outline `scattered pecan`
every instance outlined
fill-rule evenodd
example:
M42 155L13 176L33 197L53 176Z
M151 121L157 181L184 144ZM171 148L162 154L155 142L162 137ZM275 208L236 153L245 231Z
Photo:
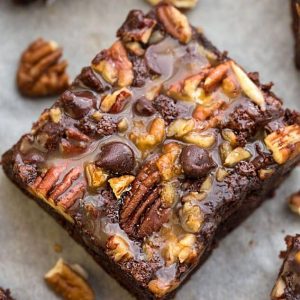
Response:
M160 195L160 174L156 166L157 158L154 158L142 168L132 184L132 188L128 196L125 198L123 206L120 213L120 222L122 227L125 231L129 235L141 238L147 236L160 229L163 223L167 222L169 216L170 210L162 207L162 203Z
M61 259L59 259L55 266L45 275L45 280L48 285L59 295L66 300L95 300L95 294L86 280L82 275L67 264Z
M220 83L221 83L226 76L227 73L229 69L229 64L226 62L217 66L211 70L205 80L203 85L204 89L206 92L210 92Z
M168 33L178 40L183 43L188 43L191 39L192 35L192 31L186 16L183 14L173 6L169 4L163 3L164 4L158 6L157 9L157 14L160 21L161 21L165 28Z
M56 43L51 41L49 42L40 38L35 41L26 49L22 55L17 75L17 83L19 90L24 96L35 97L55 95L59 94L69 87L69 78L66 73L67 61L60 61L62 54L62 50Z
M138 10L133 10L128 14L127 18L117 33L117 36L121 38L123 41L128 42L134 41L141 42L145 44L147 43L151 35L153 29L157 22L153 19L146 17L145 16L142 11Z
M123 110L125 106L132 94L127 88L123 88L119 90L117 90L111 94L105 96L102 100L100 107L103 112L114 113L114 114L119 113Z
M300 127L298 124L288 126L281 128L274 132L270 134L265 138L265 142L268 148L272 151L274 160L279 164L283 164L290 159L291 159L300 154Z
M291 210L292 211L300 216L300 191L297 192L291 195L288 199L288 204Z
M133 72L133 68L132 64L128 58L126 49L124 47L121 41L116 41L111 47L110 49L105 50L101 52L93 59L92 64L92 68L101 74L105 80L111 84L116 84L121 87L125 87L131 85L134 78Z
M133 255L129 246L129 245L125 239L119 235L115 235L110 237L107 241L106 246L109 257L110 256L117 262L123 260L127 260L132 259Z
M176 7L182 9L190 9L195 7L198 1L199 0L169 0L167 1ZM147 0L150 4L154 6L162 2L164 0Z

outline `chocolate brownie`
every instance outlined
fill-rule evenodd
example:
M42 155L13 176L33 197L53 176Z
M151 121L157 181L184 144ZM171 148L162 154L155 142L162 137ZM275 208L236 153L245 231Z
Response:
M285 240L287 247L286 251L282 252L280 256L284 261L279 273L278 278L274 287L271 294L271 300L300 300L300 235L295 236L287 236Z
M210 254L219 239L237 226L266 199L270 196L300 160L300 129L299 114L283 108L282 103L271 91L271 85L260 84L257 73L248 73L224 53L219 52L201 33L189 24L186 16L169 4L161 4L147 14L133 9L117 33L118 40L109 48L96 55L90 66L85 67L69 89L62 94L52 107L44 111L29 133L24 135L15 146L4 154L2 159L4 171L18 186L60 222L75 240L82 244L101 266L139 299L168 299Z

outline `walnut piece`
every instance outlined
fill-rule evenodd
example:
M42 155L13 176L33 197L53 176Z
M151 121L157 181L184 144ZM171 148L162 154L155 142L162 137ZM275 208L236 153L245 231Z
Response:
M89 284L87 282L80 274L75 271L61 259L59 259L55 266L45 275L45 280L50 287L59 295L66 300L95 300L95 295Z
M264 140L268 148L272 151L274 160L279 164L283 164L289 160L300 154L300 127L297 123L277 130L268 135Z
M169 0L170 3L176 7L182 9L187 9L194 8L196 5L198 1L199 0ZM164 0L147 0L150 4L154 6L162 2Z
M185 202L181 210L180 211L180 218L182 227L188 232L193 233L198 233L202 226L204 221L204 217L199 206L197 205L193 205L193 204L189 202Z
M102 186L106 181L108 176L101 168L97 167L96 167L94 163L88 163L85 167L85 172L89 188L96 189Z
M192 31L188 21L187 17L183 14L177 9L173 6L169 4L162 4L157 7L157 14L159 19L163 24L164 25L167 32L175 38L179 40L181 42L186 44L187 43L191 40L192 35Z
M60 60L62 56L62 49L58 47L57 43L52 41L46 41L40 38L29 45L29 46L22 54L19 67L17 73L17 85L20 92L22 95L30 97L36 97L58 95L60 94L69 87L69 78L66 72L67 64L65 60Z
M112 178L108 180L109 183L113 191L113 192L117 199L119 199L122 195L128 188L129 186L135 178L134 176L130 175L123 175L123 176Z

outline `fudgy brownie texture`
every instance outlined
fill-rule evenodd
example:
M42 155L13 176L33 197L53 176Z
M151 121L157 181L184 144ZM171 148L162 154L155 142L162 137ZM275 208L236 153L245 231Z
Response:
M300 160L300 114L283 109L282 102L270 91L272 84L260 84L257 73L246 73L236 62L220 52L199 32L189 24L185 16L170 4L161 4L147 14L137 10L131 11L117 34L118 39L109 49L101 51L93 60L90 66L84 68L72 85L51 108L44 111L30 133L23 136L17 144L3 155L3 168L11 179L63 225L74 239L83 245L99 264L139 299L170 299L177 289L205 260L220 239L239 224L270 196Z
M295 236L287 236L285 240L287 247L286 251L282 252L280 256L284 261L278 276L278 278L274 287L271 294L271 300L300 300L300 235Z
M9 290L4 290L4 289L0 287L0 300L15 300L11 297L10 292Z
M295 63L297 68L300 69L300 1L298 0L291 0L292 14L293 21L292 22L292 27L294 35L295 43Z

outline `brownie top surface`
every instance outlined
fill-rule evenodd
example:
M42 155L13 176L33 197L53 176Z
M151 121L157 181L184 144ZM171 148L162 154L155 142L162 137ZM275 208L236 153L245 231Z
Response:
M147 14L137 10L131 11L126 20L117 33L118 39L110 48L102 51L94 58L90 66L85 67L69 89L65 91L50 109L46 109L32 128L31 133L24 135L14 147L9 156L3 156L4 168L9 168L16 181L31 193L47 202L87 235L96 252L101 247L107 254L142 285L147 286L158 298L173 289L198 263L203 253L211 246L212 239L219 225L240 208L245 197L251 193L263 193L263 186L270 185L274 176L280 177L299 156L300 148L300 123L298 113L282 109L282 102L270 91L272 84L261 85L257 73L247 73L236 63L211 45L199 30L189 25L185 16L172 6L163 3Z

